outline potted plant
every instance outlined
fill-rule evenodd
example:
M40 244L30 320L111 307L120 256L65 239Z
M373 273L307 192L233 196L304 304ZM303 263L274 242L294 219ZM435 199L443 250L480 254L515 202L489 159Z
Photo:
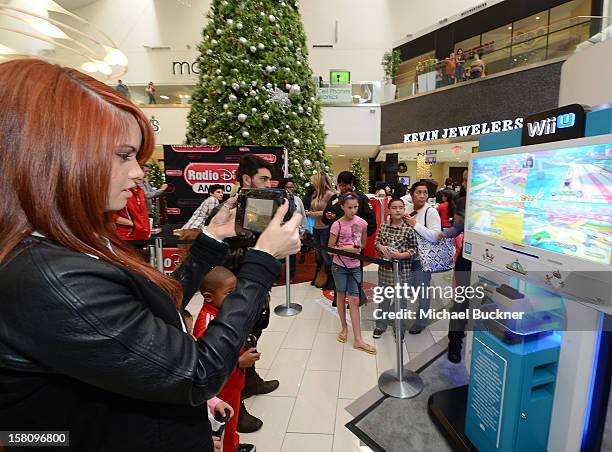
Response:
M394 79L398 72L401 61L401 56L399 50L392 50L394 51L389 51L384 54L381 62L385 77L384 92L384 101L389 101L395 99L396 85L393 84Z

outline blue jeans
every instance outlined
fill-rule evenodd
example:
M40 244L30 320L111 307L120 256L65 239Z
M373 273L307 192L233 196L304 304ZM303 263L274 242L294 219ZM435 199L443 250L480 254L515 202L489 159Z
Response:
M316 273L323 265L329 267L331 263L331 259L327 251L324 247L327 247L329 239L330 233L330 228L319 229L313 228L313 239L316 245L315 249L316 261Z
M361 282L361 267L349 268L343 267L332 263L332 273L337 293L344 293L348 295L357 297L360 295L359 286Z
M415 260L413 264L413 272L414 284L416 288L422 287L419 302L417 317L417 321L415 322L415 326L423 328L427 325L426 319L419 318L421 310L427 311L429 309L430 303L429 297L427 291L431 284L431 272L423 270L422 264L420 260Z

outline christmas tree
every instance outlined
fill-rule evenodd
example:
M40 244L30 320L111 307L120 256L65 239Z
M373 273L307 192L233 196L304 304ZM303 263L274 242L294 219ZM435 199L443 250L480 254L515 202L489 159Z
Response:
M318 171L330 171L330 162L325 150L325 135L321 118L321 106L316 94L316 87L309 64L305 36L297 2L265 0L213 0L208 15L209 23L203 30L203 41L198 45L202 56L198 59L199 77L192 98L192 106L188 118L187 143L192 144L285 146L289 155L289 172L295 179L298 191L301 195L309 184L310 176Z
M359 159L352 159L351 162L350 171L353 173L357 180L358 184L355 189L363 193L368 193L368 185L364 175L363 168Z
M153 226L158 228L160 224L167 222L167 208L163 194L162 196L154 198L152 201L153 207L151 214L153 218ZM152 160L148 163L149 169L148 180L152 187L156 188L160 188L165 182L164 174L157 160Z

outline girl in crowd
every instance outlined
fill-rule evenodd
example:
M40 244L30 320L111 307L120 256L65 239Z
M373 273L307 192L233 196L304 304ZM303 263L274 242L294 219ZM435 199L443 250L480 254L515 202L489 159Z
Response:
M372 354L376 354L376 349L363 341L360 323L360 297L359 286L361 282L361 269L359 260L335 254L333 259L332 270L337 296L337 308L342 328L338 336L338 341L345 343L348 336L348 327L346 317L346 304L348 304L354 338L354 348ZM358 195L352 191L340 197L340 204L344 215L332 224L328 247L358 254L365 248L367 239L367 222L356 215L359 208Z
M144 175L139 165L148 161L153 151L154 135L146 115L112 88L78 71L34 59L19 59L0 64L0 185L0 388L0 425L7 430L70 431L70 450L101 450L212 451L211 427L202 405L218 392L234 368L241 348L274 281L278 278L280 265L277 259L297 252L299 215L280 225L287 208L284 204L245 259L236 287L204 335L197 342L188 333L179 311L185 308L204 276L225 257L228 247L222 240L235 234L235 199L230 200L197 237L190 253L171 278L149 266L116 233L111 215L125 206L137 179Z
M315 190L312 196L310 209L305 214L314 218L315 222L313 228L313 238L316 245L315 249L316 257L316 269L312 284L316 278L316 276L322 267L329 269L332 260L324 247L328 244L330 230L328 225L324 224L322 220L323 212L334 193L332 190L331 182L326 173L320 172L311 176L310 181Z
M442 202L437 206L437 210L439 214L441 221L441 227L444 229L451 227L451 219L454 215L454 198L451 192L446 191L442 191Z
M437 210L426 203L429 195L427 186L425 182L420 181L413 184L410 189L410 193L413 203L411 212L407 212L404 216L404 220L408 225L412 226L418 235L423 239L433 243L438 242L438 235L441 231L441 221ZM422 289L419 306L419 312L428 310L430 301L427 290L431 283L431 272L424 270L422 264L421 260L415 260L413 267L414 282L417 287L422 285ZM410 330L409 334L419 334L426 326L426 320L418 315L417 320Z

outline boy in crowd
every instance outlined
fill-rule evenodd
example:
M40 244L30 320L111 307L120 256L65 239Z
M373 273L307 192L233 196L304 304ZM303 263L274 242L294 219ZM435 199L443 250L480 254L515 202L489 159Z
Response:
M224 267L218 266L209 272L205 277L200 286L200 291L204 299L204 303L194 326L194 335L197 339L202 336L210 322L216 317L227 296L236 289L237 279L231 271ZM245 373L244 369L252 366L261 357L254 346L247 349L243 348L236 367L218 395L219 398L227 402L232 408L234 413L238 413L241 403L241 393L245 384ZM223 452L250 452L255 451L255 446L248 444L239 444L239 436L236 429L239 416L232 416L226 425L223 441Z
M210 215L213 209L219 205L223 198L224 190L222 185L218 184L212 184L208 191L209 195L194 212L190 219L181 229L185 230L190 229L201 229L204 225L206 220Z
M388 203L389 213L389 221L381 225L375 240L375 247L381 257L399 260L400 285L412 284L411 266L414 259L418 259L418 245L415 230L403 221L403 217L405 210L405 205L402 199L393 199ZM378 266L378 286L395 286L396 282L393 278L392 267ZM388 321L384 319L377 319L373 335L376 340L386 331ZM390 308L390 301L386 296L381 303L382 312L388 312ZM398 307L394 308L399 311Z

